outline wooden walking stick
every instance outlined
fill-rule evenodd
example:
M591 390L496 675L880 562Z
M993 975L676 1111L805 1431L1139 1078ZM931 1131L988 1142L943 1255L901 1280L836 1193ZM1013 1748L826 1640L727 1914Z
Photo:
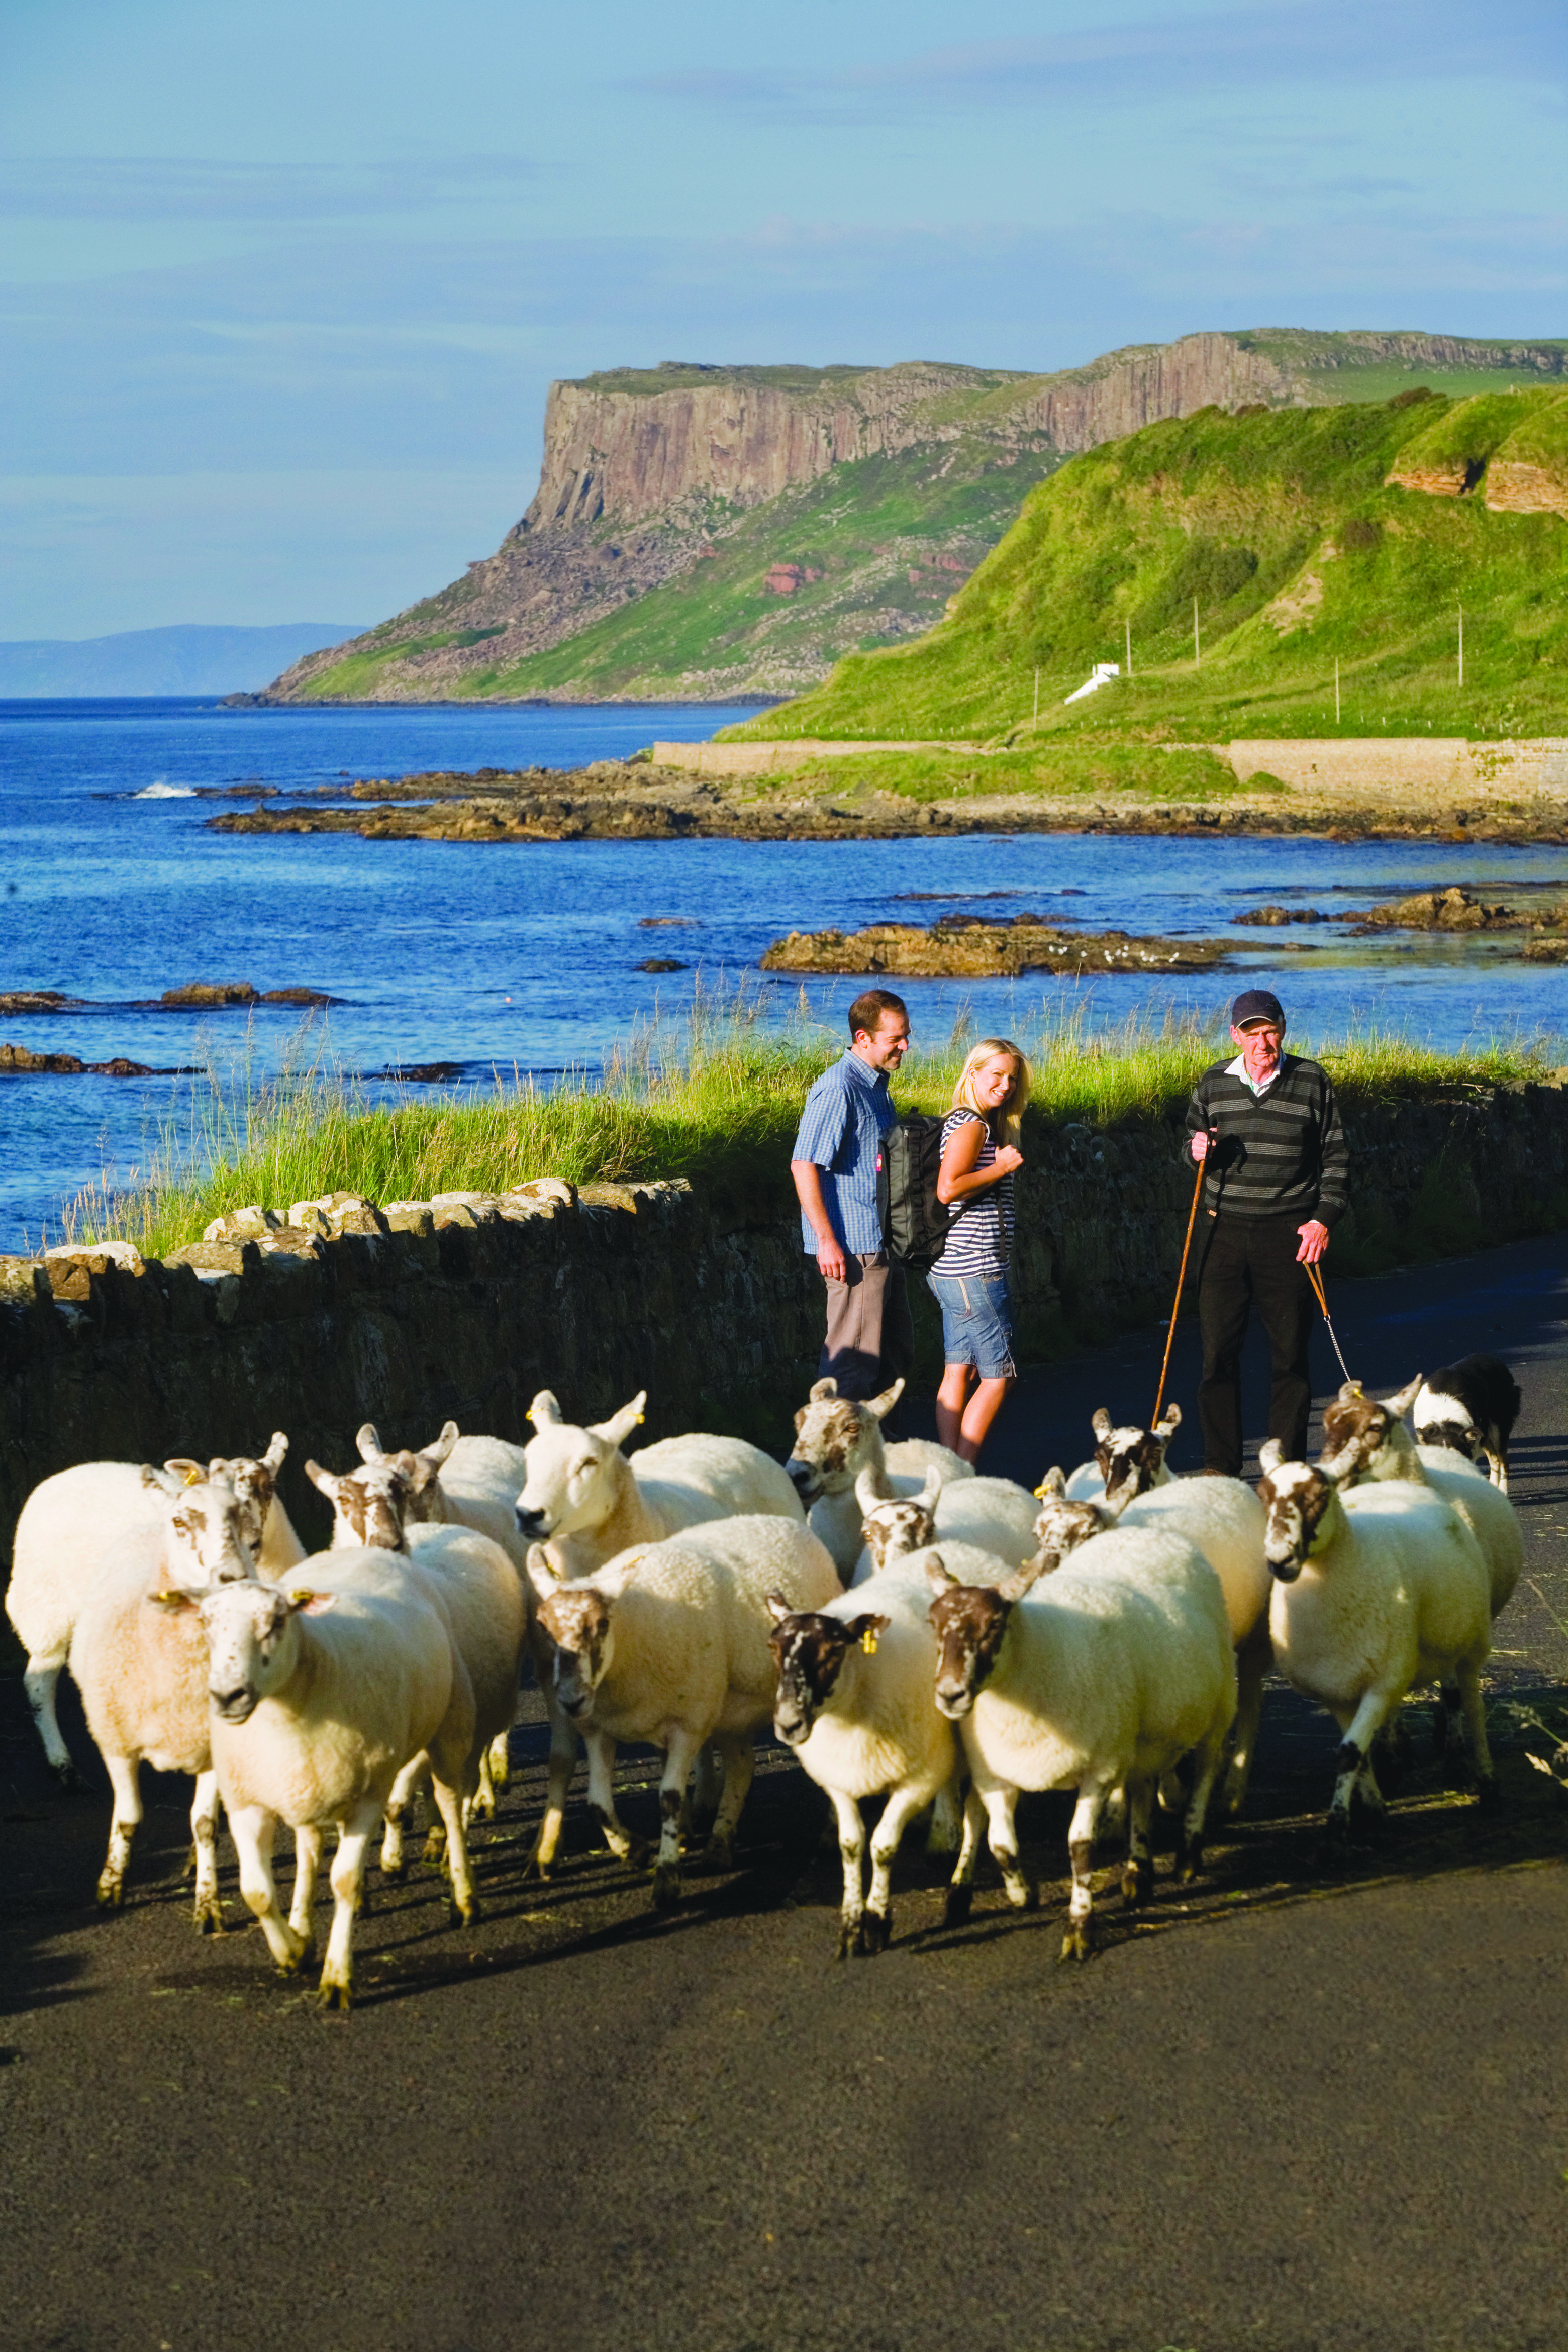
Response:
M1207 1171L1207 1157L1199 1162L1187 1224L1174 1301L1150 1427L1153 1428L1159 1422L1194 1230L1205 1177Z

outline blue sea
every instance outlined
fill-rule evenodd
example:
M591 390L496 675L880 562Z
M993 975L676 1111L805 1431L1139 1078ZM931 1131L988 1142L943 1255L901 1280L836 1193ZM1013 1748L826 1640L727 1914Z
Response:
M782 932L957 911L1041 911L1096 929L1236 939L1242 968L1280 988L1299 1037L1320 1038L1372 1020L1449 1048L1473 1037L1562 1026L1563 974L1509 960L1506 939L1348 940L1330 925L1235 930L1235 916L1265 901L1342 912L1381 894L1458 883L1568 894L1568 851L1476 845L1016 835L869 843L604 843L476 845L211 834L205 820L234 802L194 797L198 788L268 782L285 793L440 769L574 767L663 740L700 740L744 713L709 706L226 709L205 700L0 703L0 990L58 989L109 1009L0 1020L0 1040L39 1050L264 1075L304 1053L365 1074L440 1061L462 1065L461 1085L590 1066L639 1019L682 1013L698 985L748 983L782 1020L801 1002L798 983L760 981L757 957ZM0 1249L58 1237L60 1201L88 1182L124 1181L190 1115L191 1078L0 1077ZM1199 978L904 983L917 1042L944 1040L961 1019L1017 1034L1077 1006L1096 1024L1168 1006L1215 1018L1237 982L1228 971ZM343 1000L304 1035L296 1009L195 1013L129 1009L189 981L247 981L259 991L306 985ZM805 1001L834 1034L856 982L813 982ZM637 968L655 957L683 967L657 976Z

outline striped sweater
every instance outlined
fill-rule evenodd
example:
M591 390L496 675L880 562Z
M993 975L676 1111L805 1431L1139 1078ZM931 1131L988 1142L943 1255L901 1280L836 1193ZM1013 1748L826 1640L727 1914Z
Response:
M1207 1125L1216 1128L1220 1143L1208 1158L1203 1203L1211 1213L1252 1220L1278 1217L1316 1218L1331 1229L1348 1204L1349 1156L1332 1085L1320 1065L1285 1053L1275 1081L1258 1097L1239 1072L1240 1061L1213 1066L1197 1082L1187 1112L1183 1158L1192 1167L1187 1139Z

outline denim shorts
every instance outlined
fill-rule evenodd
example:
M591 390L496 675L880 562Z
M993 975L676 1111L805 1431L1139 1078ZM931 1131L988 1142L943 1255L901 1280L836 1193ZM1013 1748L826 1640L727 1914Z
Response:
M942 1315L944 1363L972 1367L982 1379L1012 1377L1016 1373L1011 1349L1011 1312L1006 1274L985 1276L946 1276L935 1269L926 1276Z

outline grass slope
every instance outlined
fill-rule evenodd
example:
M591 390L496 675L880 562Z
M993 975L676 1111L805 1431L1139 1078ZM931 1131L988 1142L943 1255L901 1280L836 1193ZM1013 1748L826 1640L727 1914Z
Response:
M1486 467L1519 458L1568 482L1568 393L1557 388L1464 401L1405 395L1388 404L1226 415L1210 409L1080 455L1031 493L1016 523L960 593L948 618L917 644L846 657L819 690L728 733L731 736L996 740L1029 722L1038 667L1041 719L1018 739L1056 748L1084 740L1223 741L1237 737L1434 732L1473 737L1568 733L1568 520L1559 512L1490 512L1485 503ZM1458 457L1475 477L1468 494L1443 498L1389 484L1390 472ZM1070 708L1062 700L1097 661L1121 661L1131 627L1134 676ZM1458 624L1463 605L1465 678L1458 679ZM1341 717L1334 710L1335 659L1340 667ZM1193 656L1195 601L1202 659Z

